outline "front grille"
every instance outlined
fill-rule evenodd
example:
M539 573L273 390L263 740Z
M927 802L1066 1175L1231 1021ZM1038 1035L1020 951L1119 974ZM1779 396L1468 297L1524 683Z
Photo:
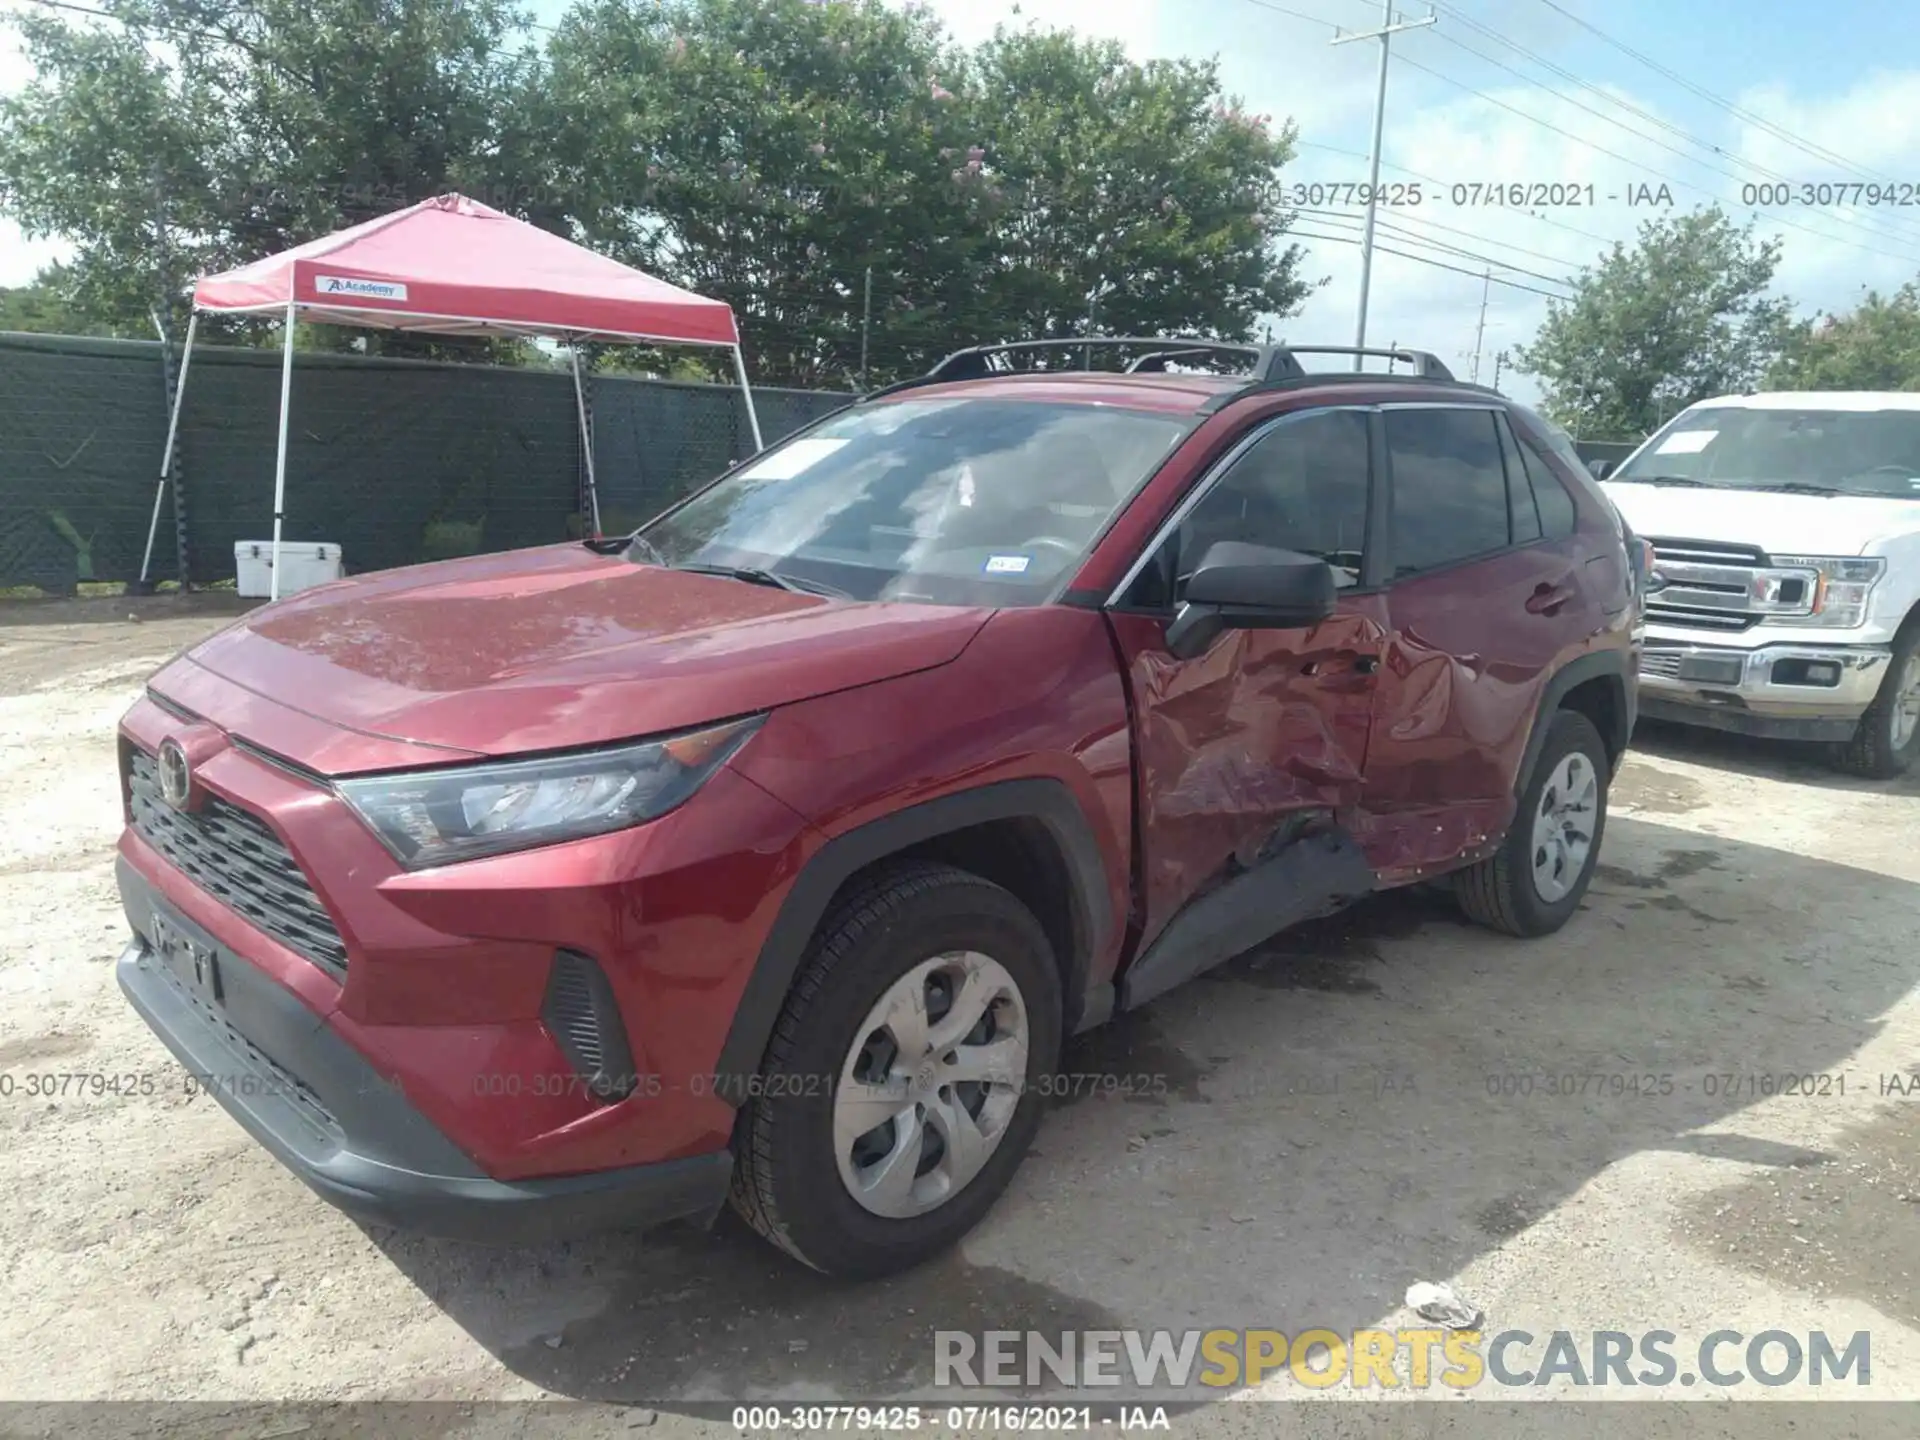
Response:
M130 797L133 828L168 861L211 895L296 953L341 977L348 968L344 941L298 863L275 833L258 816L211 795L197 811L176 811L161 799L155 760L143 751L133 750L130 757Z
M1680 665L1680 652L1644 649L1641 656L1639 668L1641 674L1665 678L1677 678Z
M1766 555L1755 547L1686 539L1651 538L1656 568L1667 584L1649 596L1646 609L1648 621L1724 633L1736 633L1749 629L1763 617L1750 608L1755 575L1769 563Z

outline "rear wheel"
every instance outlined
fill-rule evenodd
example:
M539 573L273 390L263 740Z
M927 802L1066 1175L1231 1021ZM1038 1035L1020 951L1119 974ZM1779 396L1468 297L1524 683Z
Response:
M1494 855L1456 874L1454 890L1461 909L1474 921L1516 936L1544 936L1562 927L1578 907L1589 884L1602 842L1611 766L1603 740L1591 720L1577 712L1562 710L1553 715L1533 776L1521 798L1506 840Z
M1906 773L1920 757L1920 625L1909 623L1895 640L1892 659L1875 700L1863 716L1852 738L1834 748L1833 765L1842 772L1877 779L1892 779Z
M913 862L864 880L838 904L815 939L779 1020L754 1094L741 1118L741 1142L732 1195L734 1207L764 1236L807 1264L833 1275L869 1278L913 1265L954 1243L988 1211L1023 1158L1039 1123L1040 1081L1057 1063L1062 1009L1058 974L1046 936L1030 912L1003 888L951 866Z

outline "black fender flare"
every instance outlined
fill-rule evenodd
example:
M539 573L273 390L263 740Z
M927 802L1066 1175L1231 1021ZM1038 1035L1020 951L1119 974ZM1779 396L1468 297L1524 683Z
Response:
M1064 1015L1070 1032L1105 1018L1112 1008L1112 986L1102 986L1098 997L1088 994L1087 975L1092 957L1103 952L1116 926L1102 851L1086 814L1066 784L1056 779L1034 778L998 782L904 807L829 840L805 865L782 903L741 996L715 1066L714 1092L738 1107L749 1097L776 1023L811 940L838 890L850 877L871 864L938 837L992 821L1023 819L1039 822L1059 849L1070 879L1075 942L1070 955L1062 956Z
M1577 656L1550 676L1541 694L1520 766L1515 776L1514 794L1523 795L1533 776L1551 719L1571 689L1595 679L1611 679L1618 687L1615 710L1617 734L1602 736L1612 754L1624 754L1637 716L1637 682L1631 653L1624 649L1604 649Z

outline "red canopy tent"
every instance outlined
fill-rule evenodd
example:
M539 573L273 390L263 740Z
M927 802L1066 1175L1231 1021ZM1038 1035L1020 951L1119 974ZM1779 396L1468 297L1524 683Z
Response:
M577 347L583 341L686 344L731 349L756 452L763 444L732 311L727 304L686 291L463 196L450 193L197 282L141 577L147 579L200 312L283 316L285 327L273 518L272 597L278 597L291 389L294 321L298 316L325 323L454 335L543 336L569 342L586 460L590 517L597 534L599 516L588 422Z

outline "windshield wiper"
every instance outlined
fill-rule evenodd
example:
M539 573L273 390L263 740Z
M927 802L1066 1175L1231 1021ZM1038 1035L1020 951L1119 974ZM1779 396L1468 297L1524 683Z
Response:
M1686 476L1670 475L1638 475L1624 476L1615 474L1608 477L1609 480L1621 483L1632 483L1659 486L1679 486L1701 488L1718 488L1708 482Z
M607 537L594 537L581 540L583 547L596 554L610 556L623 554L630 548L637 549L649 563L666 566L665 558L654 545L637 531L631 533Z
M1757 491L1832 496L1846 493L1842 488L1810 482L1791 481L1765 484L1757 484L1741 487Z
M732 566L694 562L688 562L667 567L687 572L716 575L788 591L842 599L851 598L847 592L818 581L781 574L765 568L745 566Z

